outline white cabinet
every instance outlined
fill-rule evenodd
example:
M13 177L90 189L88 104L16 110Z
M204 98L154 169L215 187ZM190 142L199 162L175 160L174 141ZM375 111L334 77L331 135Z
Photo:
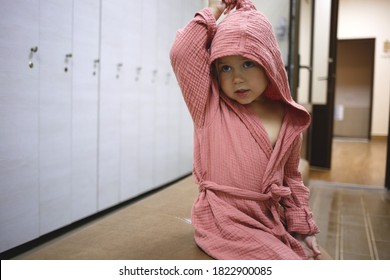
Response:
M140 155L138 137L140 128L139 123L139 103L141 92L140 85L143 63L141 57L141 34L140 29L142 22L142 18L140 12L142 8L142 1L131 0L123 2L124 15L120 30L121 38L121 53L124 63L122 71L123 84L121 90L121 122L120 169L120 202L136 196L142 192L139 188L139 170L138 159Z
M49 0L0 0L0 224L0 252L5 251L165 184L191 172L192 161L192 124L170 65L169 52L177 31L202 6L203 1L159 0L118 0L114 2L106 0L78 0L71 1Z
M154 145L155 137L155 106L156 84L158 76L158 68L156 63L157 35L157 0L143 0L140 14L142 18L141 28L139 30L141 34L141 49L142 73L140 79L139 114L139 155L138 159L139 173L139 190L144 191L154 188L154 153L155 149Z
M143 152L139 150L139 116L141 93L141 82L143 71L142 67L144 63L141 59L141 36L140 29L142 25L142 2L122 0L116 1L114 6L111 1L102 1L101 36L101 54L100 102L99 121L99 195L98 200L99 210L112 206L124 200L134 197L142 192L139 188L139 172L138 157Z
M179 141L180 145L179 164L179 172L185 175L188 170L192 170L193 154L193 125L191 117L187 109L183 99L181 98L179 101L178 108L180 108L180 112L177 113L180 115L180 125ZM186 9L183 9L183 16L182 20L175 20L174 23L181 22L181 25L183 25L193 17L196 11L202 9L203 5L202 1L191 1ZM177 86L174 90L176 94L181 94ZM180 27L174 28L176 29Z
M40 2L40 39L39 46L40 52L39 113L40 135L39 139L40 171L40 234L44 234L87 216L96 212L97 187L97 141L98 85L99 11L99 1L85 0L72 2L68 1L45 0Z
M0 8L0 100L0 252L26 242L39 236L39 108L39 61L40 49L34 49L39 43L39 0L30 1L25 9L21 9L25 2L20 0L0 0ZM28 67L31 59L32 68Z
M94 213L97 211L97 186L98 130L98 110L99 106L98 102L99 86L99 53L100 1L92 0L78 0L73 2L73 32L72 87L72 149L71 172L72 176L71 193L71 217L72 221L78 220Z
M123 10L125 0L117 1L114 4L107 0L101 1L101 49L100 53L101 69L100 83L99 106L99 144L98 181L98 206L99 210L105 209L118 203L120 199L120 168L121 120L121 92L125 78L123 70L126 66L123 59L121 43L124 29L121 25L123 19L128 11Z
M155 106L154 113L154 186L160 186L190 172L192 168L192 161L193 127L192 122L177 84L169 59L169 52L176 35L176 31L185 24L183 21L188 21L202 5L201 1L191 1L186 3L179 0L167 0L165 1L158 1L155 5L157 9L156 22L157 32L154 44L158 48L150 50L155 52L154 64L156 65L157 72L155 80L154 97ZM187 11L184 16L176 11Z
M176 8L172 10L172 0L166 1L157 1L157 9L156 20L158 23L156 37L156 44L158 47L155 51L155 59L154 63L158 70L155 81L156 87L154 94L155 98L154 121L154 130L155 136L154 147L154 169L155 185L160 186L168 182L172 179L169 173L169 167L168 163L169 157L169 148L170 144L169 139L169 129L170 121L169 116L171 108L169 106L169 79L172 74L169 58L169 50L171 41L167 40L171 32L170 28L171 22L171 13L177 12Z
M39 148L40 162L39 167L40 173L40 233L44 234L71 222L71 214L69 210L71 203L71 163L72 141L72 75L73 69L72 64L73 60L72 45L72 2L66 1L47 0L40 2L40 40L39 44L40 54L39 112Z

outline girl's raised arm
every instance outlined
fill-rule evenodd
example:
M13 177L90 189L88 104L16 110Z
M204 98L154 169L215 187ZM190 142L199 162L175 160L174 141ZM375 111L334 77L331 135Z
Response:
M206 107L209 98L211 82L211 71L209 61L209 47L216 31L216 20L224 12L225 5L222 1L210 0L209 7L199 11L191 21L182 29L177 32L176 38L170 52L171 63L183 95L188 108L194 122L195 126L199 127L203 126Z

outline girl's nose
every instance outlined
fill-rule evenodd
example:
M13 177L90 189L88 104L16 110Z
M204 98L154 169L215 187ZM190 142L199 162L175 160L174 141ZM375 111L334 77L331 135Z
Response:
M243 76L241 71L237 70L233 71L233 83L238 84L238 83L242 83L243 81Z

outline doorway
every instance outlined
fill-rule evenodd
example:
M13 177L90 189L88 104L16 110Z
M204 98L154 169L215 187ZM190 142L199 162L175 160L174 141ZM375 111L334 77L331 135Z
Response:
M338 58L336 64L335 101L334 113L333 136L339 138L365 139L370 141L371 137L371 121L372 109L373 87L375 47L375 39L354 39L350 40L337 40L337 50Z

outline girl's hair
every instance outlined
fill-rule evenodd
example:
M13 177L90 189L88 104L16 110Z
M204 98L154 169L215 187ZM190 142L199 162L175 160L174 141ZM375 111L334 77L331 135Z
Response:
M217 60L215 60L215 61L211 63L210 68L210 73L212 78L218 81L218 73L217 64Z

